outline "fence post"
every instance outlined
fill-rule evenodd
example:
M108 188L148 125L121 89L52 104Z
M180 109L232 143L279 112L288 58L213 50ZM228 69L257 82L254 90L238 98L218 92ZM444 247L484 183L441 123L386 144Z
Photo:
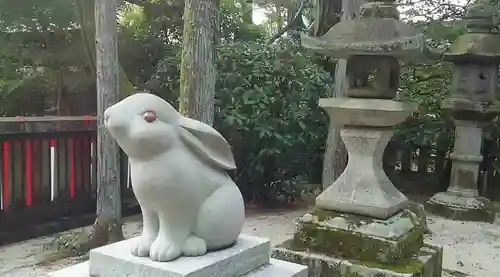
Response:
M428 172L429 161L430 157L430 150L429 146L425 145L421 145L420 147L419 145L418 158L417 162L418 168L418 172L422 174L424 174Z
M403 174L407 174L411 172L412 164L412 149L410 145L406 144L405 143L402 149L401 148L402 153L401 158L401 173Z

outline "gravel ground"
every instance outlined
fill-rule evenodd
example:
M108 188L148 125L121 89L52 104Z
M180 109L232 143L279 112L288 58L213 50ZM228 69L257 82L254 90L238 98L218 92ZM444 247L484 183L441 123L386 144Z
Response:
M428 236L427 241L444 246L443 267L446 269L443 276L450 277L473 277L500 276L500 227L498 222L491 224L467 222L456 222L430 216L428 219L429 225L434 234ZM50 246L57 237L73 233L89 232L89 227L84 227L48 237L38 238L7 246L0 247L0 277L43 277L45 273L79 262L80 261L74 258L57 261L49 264L41 265L40 261L46 259ZM294 228L293 220L302 215L307 209L277 212L261 212L248 215L243 232L247 234L270 238L273 243L278 243L287 239L293 234ZM124 233L127 238L139 233L141 227L140 218L134 217L127 219L124 226Z
M499 219L493 224L455 221L447 220L441 218L429 216L428 221L429 227L435 233L427 238L430 243L435 244L442 245L444 249L443 262L443 268L447 271L456 272L453 276L462 277L468 276L473 277L489 277L500 276L500 228Z

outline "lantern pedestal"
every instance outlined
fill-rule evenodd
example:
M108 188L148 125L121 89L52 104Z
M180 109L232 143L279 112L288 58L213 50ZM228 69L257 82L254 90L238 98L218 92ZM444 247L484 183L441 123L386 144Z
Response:
M382 167L382 156L385 148L393 134L392 127L404 121L410 113L416 110L416 105L389 100L375 99L332 98L320 100L319 105L326 110L332 121L342 126L341 135L348 151L349 159L346 169L341 176L316 199L316 208L299 219L293 238L276 247L272 252L273 257L309 266L310 277L331 276L341 277L362 276L420 276L425 277L440 276L442 251L440 247L423 244L423 235L426 230L425 220L422 208L412 204L403 194L396 189L385 173Z
M374 218L383 219L393 215L408 206L408 199L396 189L385 173L382 166L382 156L385 148L393 135L392 127L404 121L410 113L416 110L416 105L388 100L370 99L338 98L320 99L319 105L329 114L332 121L339 125L343 126L340 133L348 152L349 159L346 169L336 181L316 198L316 206L321 209L362 215Z
M447 191L439 193L430 198L426 205L426 210L431 213L455 220L479 221L486 222L493 222L495 218L495 211L491 201L484 197L480 197L477 188L478 184L479 166L483 159L481 150L483 131L481 122L459 120L455 120L455 143L453 152L450 156L453 162L452 168L450 185Z
M316 206L323 209L349 213L361 214L375 218L384 219L396 213L404 208L408 205L408 199L400 192L396 189L385 173L382 166L382 158L383 152L393 133L392 129L388 128L378 128L342 127L340 133L348 152L349 158L347 166L343 174L316 199Z
M492 223L495 219L495 210L493 205L489 199L482 197L469 197L456 194L450 191L447 191L436 194L427 201L425 209L430 213L455 220L486 222Z
M423 244L423 234L425 230L414 213L408 210L404 210L384 220L376 219L358 215L328 211L317 208L298 220L298 228L293 238L275 247L272 252L272 257L278 259L300 264L307 265L309 269L309 277L320 277L324 276L347 277L357 276L368 277L376 276L393 277L430 277L441 276L442 254L442 247Z

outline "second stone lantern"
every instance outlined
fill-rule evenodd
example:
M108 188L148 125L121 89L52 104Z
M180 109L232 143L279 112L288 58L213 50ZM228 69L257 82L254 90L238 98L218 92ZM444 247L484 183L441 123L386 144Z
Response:
M496 15L497 11L486 1L480 0L469 8L466 15L468 32L457 39L444 56L445 60L452 62L455 66L450 97L442 101L442 108L450 113L454 120L455 126L455 143L453 151L449 158L453 160L450 185L447 191L436 194L427 202L426 209L430 212L456 220L480 221L493 222L495 218L495 211L493 205L488 199L479 196L478 187L479 164L484 160L481 151L483 136L483 126L489 122L500 113L500 105L497 98L498 74L498 69L500 61L500 35L495 27Z
M426 48L423 36L412 27L398 20L399 14L393 1L369 1L361 7L359 19L344 21L334 26L322 37L302 36L303 46L332 57L347 59L347 74L348 80L347 97L320 99L319 106L325 110L333 122L342 127L340 133L349 154L348 164L342 175L316 198L316 208L299 219L297 229L293 238L274 249L273 257L309 265L310 277L331 276L340 277L363 276L415 276L428 277L441 275L441 248L423 244L424 227L416 214L409 209L409 200L392 184L382 168L382 155L393 134L393 127L405 121L409 115L417 109L417 104L392 101L397 94L400 71L399 60L421 59L425 56Z

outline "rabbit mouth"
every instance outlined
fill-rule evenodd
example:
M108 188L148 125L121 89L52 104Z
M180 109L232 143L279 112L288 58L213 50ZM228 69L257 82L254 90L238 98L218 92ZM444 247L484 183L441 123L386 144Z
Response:
M122 124L121 122L115 122L117 121L110 118L109 118L104 122L104 126L115 140L120 140L120 138L127 137L128 129L126 124Z

